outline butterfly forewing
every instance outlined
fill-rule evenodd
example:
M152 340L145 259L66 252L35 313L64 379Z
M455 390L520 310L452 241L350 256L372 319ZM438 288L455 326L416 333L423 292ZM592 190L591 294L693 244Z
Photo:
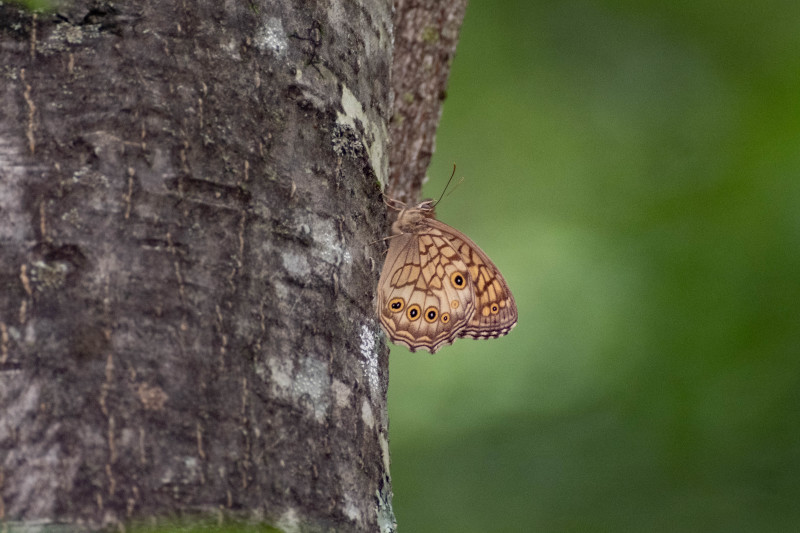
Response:
M443 346L451 343L459 336L453 333L462 330L474 314L474 298L466 265L461 260L459 255L439 232L435 231L429 234L401 234L391 239L386 261L381 276L378 306L380 320L393 342L403 344L413 351L423 349L433 353Z

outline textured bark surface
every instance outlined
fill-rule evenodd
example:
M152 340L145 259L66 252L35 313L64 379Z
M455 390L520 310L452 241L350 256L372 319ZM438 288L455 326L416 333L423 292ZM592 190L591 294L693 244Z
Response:
M395 48L392 69L392 80L394 109L391 123L390 180L387 189L388 196L407 203L416 203L434 150L435 135L441 115L449 73L466 7L466 0L396 0L394 17L395 31Z
M94 530L145 517L205 514L264 520L290 531L393 531L386 414L387 350L373 312L373 295L382 258L385 216L378 183L387 181L392 26L390 1L343 2L275 0L174 2L170 1L68 2L55 14L34 16L0 5L0 517L5 525L62 523Z

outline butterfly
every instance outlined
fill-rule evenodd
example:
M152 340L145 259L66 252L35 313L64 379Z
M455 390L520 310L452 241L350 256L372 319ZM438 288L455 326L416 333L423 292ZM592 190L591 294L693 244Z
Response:
M488 339L505 335L517 324L517 307L508 285L495 265L477 245L462 233L435 218L435 201L426 200L413 207L387 198L387 205L400 211L392 227L389 248L378 285L377 311L383 327L392 342L406 346L413 352L420 349L434 353L443 346L451 344L458 338Z

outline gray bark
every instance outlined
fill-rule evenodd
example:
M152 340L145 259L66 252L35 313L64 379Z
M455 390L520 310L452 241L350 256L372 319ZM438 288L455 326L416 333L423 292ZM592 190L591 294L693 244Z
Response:
M406 203L416 203L434 151L435 135L441 116L451 64L454 57L460 29L466 9L467 0L396 0L394 17L395 35L395 46L392 70L392 83L394 95L394 106L391 124L390 180L385 190L389 196Z
M386 408L388 352L373 312L374 290L382 260L385 215L378 182L387 182L392 25L390 1L296 3L290 0L77 2L67 2L53 14L29 15L5 4L0 9L0 517L4 526L61 524L89 529L112 528L146 517L209 515L269 522L289 531L393 531Z

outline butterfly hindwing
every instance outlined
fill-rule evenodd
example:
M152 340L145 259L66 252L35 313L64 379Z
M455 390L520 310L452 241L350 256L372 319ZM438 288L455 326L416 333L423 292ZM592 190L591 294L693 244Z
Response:
M476 311L466 328L459 333L461 337L481 339L498 337L506 334L517 324L517 308L512 294L505 280L499 270L483 251L473 242L460 232L438 220L431 219L429 222L432 227L439 229L448 241L457 251L468 268L474 290Z

